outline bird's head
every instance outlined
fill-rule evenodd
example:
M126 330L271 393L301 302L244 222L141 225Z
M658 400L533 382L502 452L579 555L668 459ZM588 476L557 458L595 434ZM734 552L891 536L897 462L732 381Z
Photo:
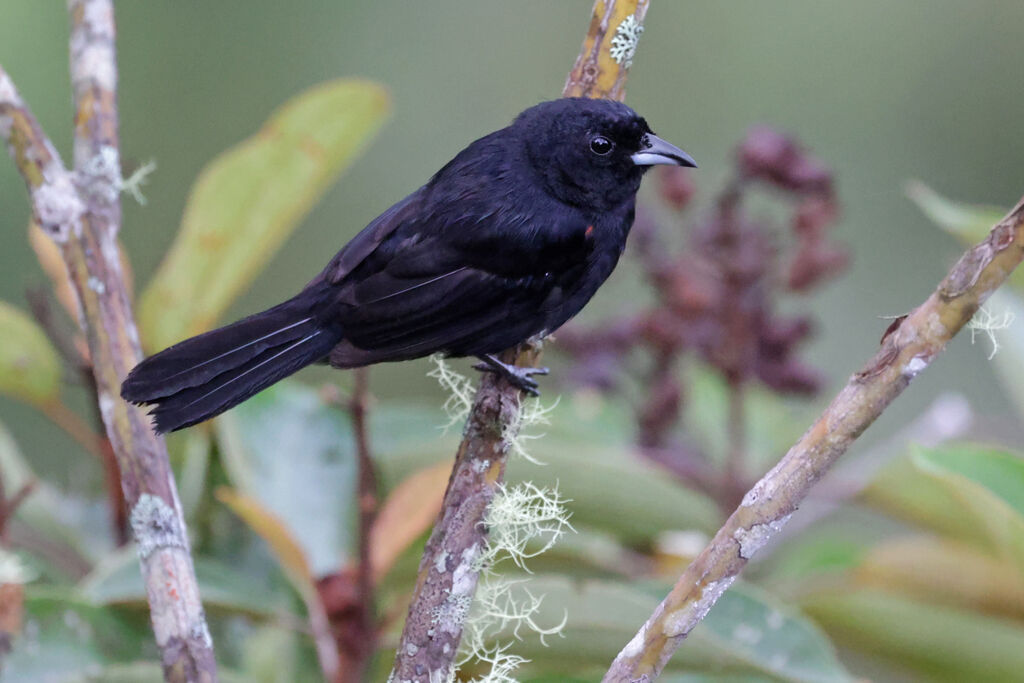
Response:
M531 166L538 172L549 192L559 199L575 205L602 210L613 208L635 195L644 172L653 165L664 164L695 167L696 163L688 154L654 135L646 121L629 107L616 101L581 98L565 98L537 104L519 115L511 127L525 145Z

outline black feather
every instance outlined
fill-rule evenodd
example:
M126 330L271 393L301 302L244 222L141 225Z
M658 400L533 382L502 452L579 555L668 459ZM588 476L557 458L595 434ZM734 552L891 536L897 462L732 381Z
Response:
M420 188L387 210L350 241L299 295L267 311L175 345L140 363L125 380L121 393L128 401L156 405L152 413L159 432L179 429L213 417L304 366L326 358L337 368L421 357L436 352L457 356L493 354L540 333L552 332L583 308L616 266L633 221L635 196L643 174L654 155L639 151L653 149L648 124L625 104L608 101L567 98L538 105L523 112L511 125L470 144ZM688 158L682 151L658 141L666 149L682 164Z
M121 396L134 403L157 405L152 414L157 432L174 431L207 419L245 400L266 387L308 365L324 358L341 339L341 330L321 324L314 315L316 297L308 290L291 300L222 328L188 339L146 359L133 369L122 385Z

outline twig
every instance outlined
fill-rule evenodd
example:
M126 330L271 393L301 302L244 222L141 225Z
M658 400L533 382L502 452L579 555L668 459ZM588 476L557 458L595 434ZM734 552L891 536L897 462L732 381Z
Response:
M59 400L40 407L41 412L98 459L103 467L113 535L117 545L122 546L128 542L128 518L116 456L108 438L88 427L80 417ZM27 296L33 316L70 368L77 374L92 396L97 429L102 433L104 426L98 407L98 393L91 365L81 354L71 339L58 326L53 318L49 300L44 291L29 291Z
M61 540L54 540L51 536L16 518L9 520L6 530L10 547L23 549L33 555L39 556L52 566L60 570L69 581L76 582L85 578L93 570L93 563L75 548Z
M966 436L975 419L968 401L963 395L956 393L944 393L937 397L927 409L882 443L862 452L850 455L824 477L800 507L801 513L789 522L776 541L762 551L761 560L785 545L785 540L796 536L854 499L872 483L880 470L898 456L906 453L908 444L929 448Z
M120 227L120 173L116 95L115 31L112 0L68 0L71 19L70 60L75 109L75 171L69 173L7 75L0 68L0 133L28 187L35 220L59 245L80 303L102 418L121 471L122 486L137 544L156 640L161 652L165 678L170 681L215 681L217 676L211 640L199 597L182 513L163 441L153 433L145 412L119 399L119 382L142 356L115 237Z
M91 368L89 362L84 358L72 339L58 324L54 318L50 298L47 292L41 288L27 290L26 299L33 317L39 325L65 362L69 366L79 375L91 383Z
M848 447L940 352L1024 258L1024 199L990 231L988 238L965 253L926 302L888 330L876 355L852 378L818 420L777 465L754 486L704 550L687 569L666 598L611 665L604 682L653 681L686 636L698 624L756 551L778 533L809 491Z
M0 473L0 544L7 545L9 541L7 529L9 522L13 517L18 508L35 488L36 482L33 480L26 481L12 497L7 496L3 480L2 473Z
M367 414L369 399L369 368L354 369L355 386L348 406L354 430L359 468L357 498L359 523L357 575L356 579L358 604L353 637L346 639L345 646L339 654L344 656L340 670L340 682L345 683L358 683L365 679L366 671L376 647L378 636L375 614L374 581L370 543L372 530L378 507L377 492L377 474L370 447Z
M513 438L519 416L520 391L501 378L483 374L456 457L440 516L428 541L419 566L418 577L394 663L393 680L426 682L447 680L460 646L464 621L478 582L479 568L476 562L484 547L487 531L482 520L503 478L508 452L508 439ZM624 23L641 25L650 0L596 0L591 21L579 56L567 81L562 95L622 99L632 49L619 53L619 62L610 55L613 40L621 47L624 37L617 31ZM540 343L531 343L503 352L501 360L521 366L536 366L540 357Z

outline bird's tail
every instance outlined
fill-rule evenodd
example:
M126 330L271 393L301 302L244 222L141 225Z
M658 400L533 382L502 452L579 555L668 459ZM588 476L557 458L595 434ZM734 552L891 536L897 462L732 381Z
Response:
M242 402L272 384L325 357L342 338L341 331L319 322L313 314L314 298L306 292L277 306L229 325L180 342L144 360L131 371L120 388L122 397L136 404L156 404L151 413L156 431L162 433L187 427L215 416Z

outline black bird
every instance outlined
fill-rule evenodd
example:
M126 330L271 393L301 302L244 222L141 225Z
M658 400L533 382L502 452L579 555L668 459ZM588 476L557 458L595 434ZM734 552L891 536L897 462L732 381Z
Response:
M653 164L697 165L687 153L655 136L645 120L624 104L603 100L568 98L541 103L521 113L511 125L471 143L420 188L373 220L296 296L268 310L179 343L142 361L123 382L121 396L134 403L156 405L152 413L157 432L178 430L213 417L309 364L323 360L340 369L421 357L438 352L455 357L475 356L524 390L535 394L537 385L530 375L547 371L506 365L492 355L536 335L551 333L581 310L615 267L634 219L635 196L644 172Z

